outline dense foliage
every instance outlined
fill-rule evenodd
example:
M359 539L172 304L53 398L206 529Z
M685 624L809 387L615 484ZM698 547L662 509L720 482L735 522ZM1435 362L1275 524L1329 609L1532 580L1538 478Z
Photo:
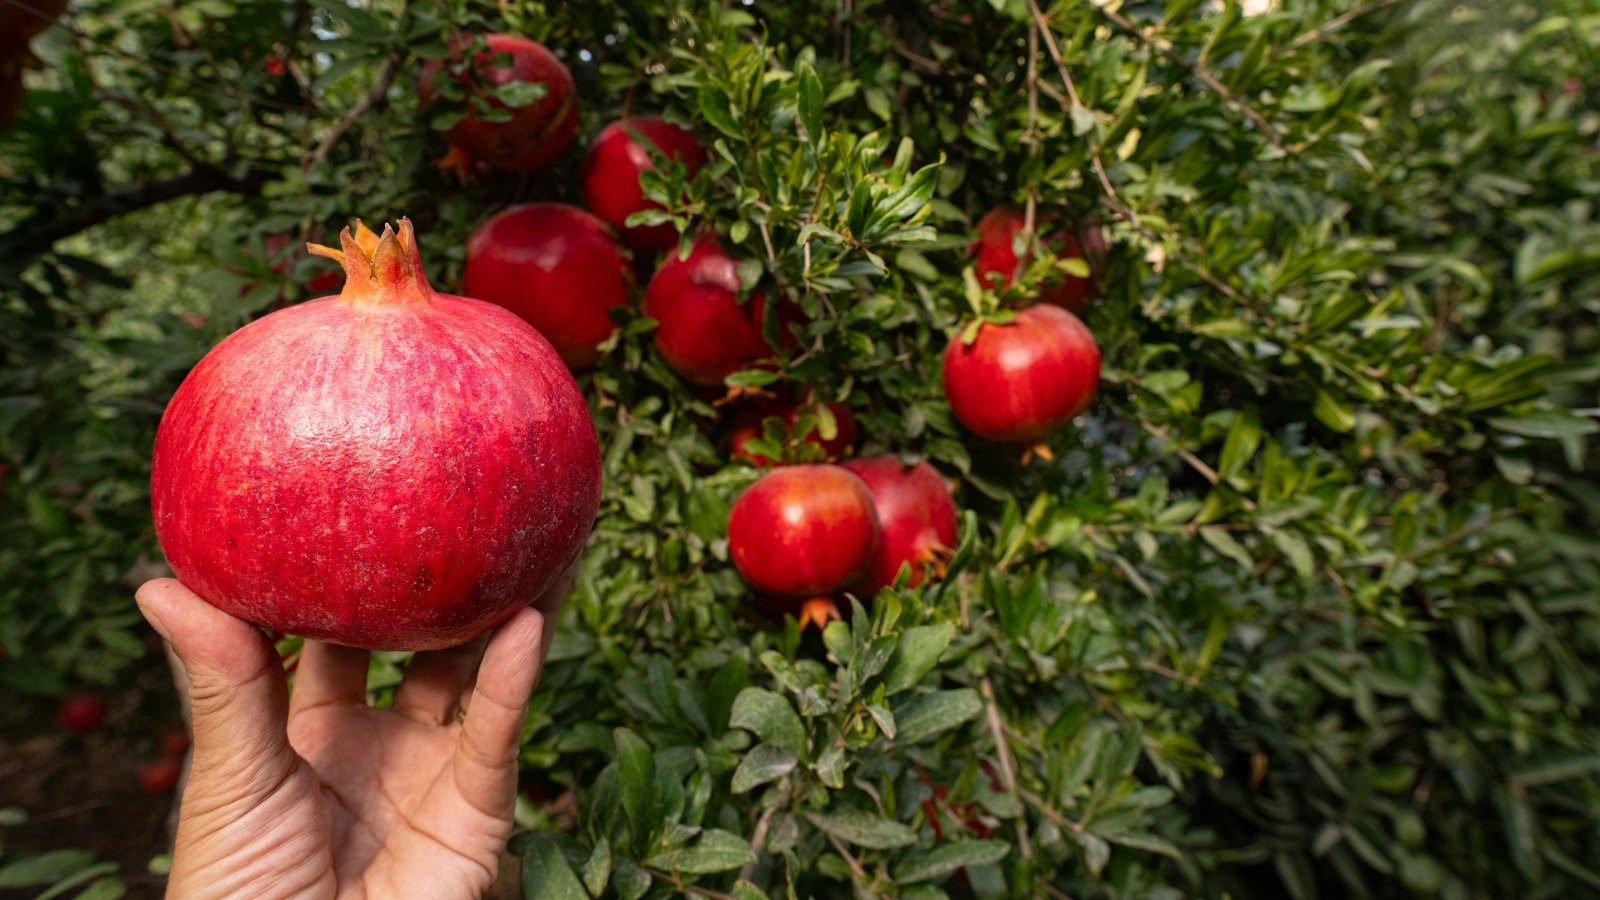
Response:
M678 226L709 221L743 262L743 282L800 303L805 341L780 370L736 374L737 386L806 386L854 411L864 452L924 456L960 483L961 541L943 581L885 593L818 635L764 618L726 557L729 503L758 473L719 445L727 412L664 368L636 311L584 388L600 433L607 481L602 513L527 726L522 885L527 897L627 896L945 896L1573 896L1599 893L1600 496L1587 440L1599 429L1600 189L1600 7L1592 0L1288 0L1282 3L995 0L771 2L298 2L82 0L39 41L25 111L0 141L0 460L7 468L0 517L0 678L7 689L49 693L111 678L140 650L129 585L159 569L147 509L148 451L162 406L189 365L226 332L304 291L321 264L293 249L350 221L412 216L436 283L456 285L466 234L507 202L577 197L583 142L624 109L661 113L699 132L712 161L690 180L680 165L645 177ZM1100 398L1039 460L970 436L953 421L939 385L939 353L975 311L1026 295L1047 264L998 299L964 276L973 221L1003 201L1098 218L1112 237L1106 296L1085 315L1105 358ZM549 169L462 186L433 166L461 101L419 108L416 73L456 33L500 30L538 37L568 63L584 106L579 141ZM399 659L378 663L380 692Z

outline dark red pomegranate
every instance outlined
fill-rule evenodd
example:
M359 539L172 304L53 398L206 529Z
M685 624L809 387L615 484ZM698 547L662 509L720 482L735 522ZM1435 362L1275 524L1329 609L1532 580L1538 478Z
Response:
M764 475L742 493L732 507L728 527L729 551L738 570L754 588L767 593L790 598L822 598L851 584L868 569L881 536L870 490L857 476L839 466L820 464L781 467Z
M740 304L738 262L722 251L714 237L697 238L687 259L669 253L648 284L643 313L659 322L653 340L668 365L690 382L701 385L720 385L728 375L774 354L762 335L764 297L759 291Z
M422 650L453 646L488 630L540 595L580 554L598 507L601 474L596 433L571 375L546 340L514 314L491 303L434 292L426 279L410 224L402 218L398 233L387 227L381 239L365 228L341 234L342 250L311 248L342 263L348 276L343 293L273 312L230 335L195 366L167 406L154 444L152 504L157 536L177 578L219 609L268 628L362 648Z
M908 586L915 586L923 581L927 569L943 560L955 546L957 531L956 508L944 479L925 461L909 467L892 455L847 461L841 465L862 479L872 494L883 537L868 572L853 586L853 593L868 599L893 582L903 565L910 566Z
M975 256L975 274L984 286L998 289L1011 285L1028 266L1029 255L1019 252L1018 243L1025 224L1025 213L1015 205L996 207L981 218L977 226L978 236L971 248ZM1103 269L1107 248L1103 231L1091 221L1087 221L1085 235L1081 238L1068 227L1050 228L1055 216L1045 215L1038 222L1045 243L1059 259L1084 259L1095 272ZM1038 300L1081 313L1099 293L1092 271L1090 278L1065 274L1046 282L1040 292Z
M185 755L191 744L190 736L186 728L179 726L171 726L162 732L159 740L162 756L170 758L180 758Z
M471 111L447 132L453 151L440 164L454 168L465 178L472 170L472 162L482 162L506 171L531 171L547 165L564 151L576 134L579 118L578 98L570 72L558 58L539 42L509 34L490 34L486 38L487 49L473 57L471 74L463 72L457 79L481 97L484 84L496 89L513 82L543 84L546 94L526 106L510 108L495 97L486 98L490 107L509 110L510 120L500 122L488 121ZM437 92L444 65L435 59L423 67L419 84L422 102L426 106Z
M748 442L762 437L765 420L770 417L777 417L783 421L791 437L797 420L803 412L814 408L804 404L781 401L772 402L745 408L735 415L730 436L731 456L764 468L777 466L781 461L745 449ZM804 441L821 448L826 459L833 460L848 454L854 446L856 435L855 418L846 405L830 401L826 407L833 417L836 429L834 438L825 441L815 427L804 436Z
M180 778L182 769L180 760L172 758L162 758L149 763L140 769L138 778L141 789L146 793L159 795L169 793L175 788Z
M639 183L640 172L655 168L646 143L668 158L681 161L691 176L706 162L706 154L693 132L654 116L624 118L607 125L596 137L584 162L583 177L586 204L595 214L618 230L630 246L641 249L665 249L678 243L678 231L669 223L628 228L625 221L633 213L662 207L657 203L646 198Z
M943 385L955 416L977 435L996 440L1037 440L1086 409L1096 392L1101 356L1091 333L1075 315L1059 307L1039 304L1023 310L1008 324L983 323L971 345L952 339L944 355Z
M537 329L555 348L570 368L577 371L591 366L600 358L597 346L617 329L607 310L628 304L633 272L626 255L604 223L584 210L560 203L535 203L507 208L478 227L468 242L464 279L466 294L508 308Z
M85 734L97 730L103 723L107 708L104 697L96 693L82 692L68 696L62 701L57 711L57 720L63 729L74 734Z

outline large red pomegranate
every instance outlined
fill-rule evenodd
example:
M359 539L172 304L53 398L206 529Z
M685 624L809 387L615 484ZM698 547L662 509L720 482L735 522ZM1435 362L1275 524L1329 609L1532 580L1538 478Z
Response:
M169 403L155 439L151 501L156 532L171 568L184 584L223 611L269 628L362 648L423 650L457 645L496 625L545 591L579 555L597 512L601 477L596 433L572 377L546 340L515 315L491 303L434 292L424 274L410 223L402 218L399 230L342 232L342 251L316 246L313 251L340 260L348 276L342 293L285 309L254 321L225 339L195 366Z
M970 430L983 437L999 440L1037 440L1086 409L1096 392L1101 356L1091 333L1075 315L1059 307L1040 304L1020 311L1011 323L983 323L971 345L953 338L944 355L943 384L954 415Z
M791 437L796 423L802 412L815 416L814 406L784 401L772 401L742 409L734 416L729 441L731 455L762 468L777 466L781 461L747 449L749 442L762 437L766 418L776 417L782 420ZM822 449L825 459L832 460L847 455L854 446L856 435L855 418L848 407L841 403L830 402L825 405L835 421L835 436L831 439L824 439L815 427L804 436L804 441Z
M627 304L633 277L628 258L604 223L584 210L561 203L534 203L511 207L490 218L474 232L468 242L464 279L466 294L505 307L524 319L548 339L572 370L591 367L599 357L597 346L617 329L607 311Z
M737 568L753 587L770 594L792 598L821 598L850 585L868 569L881 536L872 495L860 478L837 465L819 464L781 467L762 476L739 496L732 507L728 527L729 551Z
M841 465L862 479L872 494L883 537L869 569L853 588L858 596L871 597L894 581L903 565L910 565L908 586L920 585L929 566L938 564L955 546L957 531L956 508L944 479L926 461L908 466L895 456L881 456L848 461Z
M486 99L490 107L509 111L508 121L489 121L471 111L447 132L453 151L440 164L455 168L464 178L477 161L506 171L531 171L547 165L563 152L577 133L580 105L569 69L541 43L511 34L489 34L485 39L487 49L473 56L472 73L463 72L457 79L474 93L482 95L482 83L496 89L513 82L544 85L545 95L524 106L510 108L494 96ZM419 87L423 104L427 106L438 90L443 64L435 59L422 68Z
M669 223L628 228L625 221L633 213L662 207L646 197L639 183L640 172L655 168L646 143L668 158L681 161L691 176L706 162L706 154L693 132L654 116L623 118L601 129L591 146L583 166L583 182L587 206L598 216L618 230L630 246L641 249L665 249L676 244L679 232Z
M698 385L720 385L726 376L774 353L762 335L764 296L758 291L744 303L739 302L738 262L722 251L714 237L698 238L686 259L669 253L648 284L643 311L659 323L654 335L655 344L669 366L687 380Z
M981 284L993 288L1006 288L1019 277L1030 261L1027 253L1019 254L1017 245L1025 224L1025 213L1016 206L1006 205L991 210L980 219L977 226L978 236L971 248L975 256L975 272ZM1103 269L1107 248L1104 235L1097 224L1087 220L1083 237L1066 227L1051 228L1042 235L1043 241L1058 258L1085 260L1096 273ZM1039 300L1081 313L1098 294L1098 286L1092 272L1089 278L1063 274L1046 282L1041 289ZM1054 216L1046 215L1040 218L1039 225L1049 227L1054 220Z

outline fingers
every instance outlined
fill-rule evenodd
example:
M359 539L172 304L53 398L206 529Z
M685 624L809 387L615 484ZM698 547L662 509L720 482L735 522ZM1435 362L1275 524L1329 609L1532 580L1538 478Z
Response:
M392 709L421 724L442 725L452 720L461 704L462 696L483 654L487 640L487 636L453 648L416 654L408 667L396 694Z
M514 799L517 771L518 738L525 719L528 700L540 674L546 618L538 611L531 608L520 611L492 634L482 660L459 740L453 768L456 784L463 798L477 810L494 815L508 815Z
M194 735L195 773L209 771L216 762L227 761L229 772L249 771L265 773L269 767L262 764L289 753L285 729L288 702L285 678L274 646L258 628L231 616L205 602L174 579L158 579L141 586L135 597L147 621L168 641L187 674Z
M290 705L291 714L298 714L307 710L325 706L365 704L369 651L308 639L303 644Z

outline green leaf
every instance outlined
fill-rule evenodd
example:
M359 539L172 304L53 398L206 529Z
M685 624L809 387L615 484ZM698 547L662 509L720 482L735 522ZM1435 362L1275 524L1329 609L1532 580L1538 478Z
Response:
M1248 552L1226 529L1218 526L1204 526L1199 529L1200 537L1222 555L1233 560L1247 570L1253 569L1255 564Z
M1583 436L1600 432L1600 424L1592 419L1576 415L1564 410L1543 410L1512 417L1496 417L1488 420L1492 426L1502 431L1526 437L1541 439L1559 439Z
M894 715L898 728L897 743L912 744L964 723L976 717L982 710L982 702L977 692L970 688L937 691L913 697L894 707Z
M661 807L656 785L656 768L653 751L644 740L626 728L618 728L613 732L618 768L618 784L621 802L630 827L634 829L634 843L637 848L646 847L662 821Z
M834 814L806 813L806 818L819 829L847 843L872 849L889 849L908 846L916 843L916 831L905 824L887 819L865 811L849 810Z
M545 97L549 92L549 86L543 82L511 81L497 87L494 92L497 99L506 106L514 109L528 106Z
M1351 431L1355 425L1355 415L1348 405L1319 385L1314 388L1315 399L1312 411L1314 416L1330 428L1342 433Z
M652 855L646 861L647 865L670 872L698 875L710 874L737 869L757 861L757 856L747 841L739 836L720 829L707 829L692 846L673 848Z
M582 883L589 894L593 896L600 895L609 881L611 873L613 860L610 841L602 834L597 840L589 858L584 864L581 875Z
M741 761L732 778L731 791L736 794L743 793L753 788L785 776L797 766L797 756L791 751L766 742L754 747Z
M95 857L85 850L58 850L16 860L0 868L0 888L20 888L51 884L95 865Z
M799 68L797 80L799 122L813 145L819 145L825 136L822 123L823 98L820 81L813 67L807 63Z
M936 666L939 658L948 647L954 636L954 626L948 622L935 625L913 627L900 635L883 681L885 692L890 696L917 685Z
M522 894L525 900L588 900L588 894L555 840L547 833L535 833L528 838L522 857Z
M909 884L941 878L963 868L997 863L1006 856L1010 849L1009 845L1001 841L983 840L962 840L939 844L928 850L916 853L900 861L893 870L894 882L901 884Z
M707 88L702 88L697 95L697 103L702 117L718 131L728 137L742 141L745 136L737 121L732 114L726 94Z
M730 720L730 727L748 730L754 733L762 740L800 756L804 756L806 740L804 727L798 714L785 698L765 689L751 687L741 691L734 703Z

